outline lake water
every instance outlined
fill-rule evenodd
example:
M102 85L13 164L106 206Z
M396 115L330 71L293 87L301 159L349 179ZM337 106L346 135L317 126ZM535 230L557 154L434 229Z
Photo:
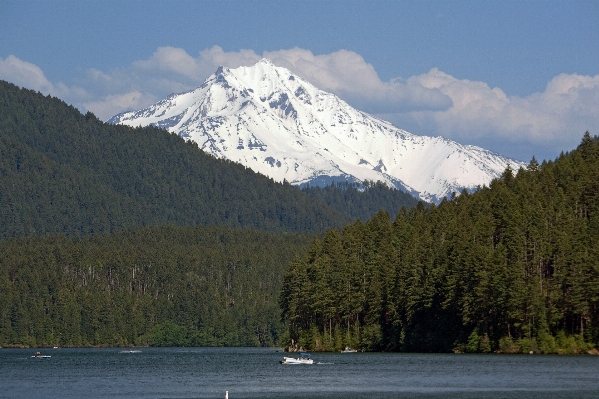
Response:
M44 359L29 358L36 350L14 349L0 349L0 398L223 398L228 389L230 399L245 398L335 398L341 399L374 398L599 398L599 356L478 355L361 353L313 353L314 365L279 365L284 353L279 350L259 348L141 348L140 352L128 353L120 349L60 349L43 349L41 353L52 357Z

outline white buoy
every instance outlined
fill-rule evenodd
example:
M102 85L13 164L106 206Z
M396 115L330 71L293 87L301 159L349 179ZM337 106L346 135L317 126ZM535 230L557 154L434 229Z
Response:
M228 391L226 391L225 395L225 399L228 399Z

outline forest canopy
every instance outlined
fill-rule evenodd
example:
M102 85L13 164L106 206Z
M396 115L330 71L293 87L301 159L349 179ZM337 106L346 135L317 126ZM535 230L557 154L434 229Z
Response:
M125 346L134 345L175 346L273 346L285 330L280 318L278 299L284 268L293 256L306 250L313 237L306 235L283 234L219 227L184 227L141 228L123 232L77 238L60 235L22 238L0 241L0 346Z

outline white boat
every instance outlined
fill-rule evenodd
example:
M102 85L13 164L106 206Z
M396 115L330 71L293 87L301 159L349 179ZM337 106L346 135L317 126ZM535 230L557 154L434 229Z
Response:
M49 358L52 356L47 355L43 355L39 352L36 352L35 354L30 357L33 358Z
M343 353L355 353L358 351L349 347L346 347L345 349L340 352Z
M279 362L282 364L312 364L314 363L312 359L311 358L310 354L306 353L300 353L300 358L284 357L282 361Z

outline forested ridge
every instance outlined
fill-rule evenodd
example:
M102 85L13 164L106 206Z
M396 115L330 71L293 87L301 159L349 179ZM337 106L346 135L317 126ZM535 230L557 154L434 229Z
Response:
M31 234L62 233L69 235L80 235L120 230L138 226L175 225L225 225L275 231L317 231L351 219L320 203L300 194L296 187L279 184L240 165L215 158L199 150L196 145L166 131L154 128L134 128L105 124L90 113L84 115L61 101L2 82L0 86L0 168L2 175L0 182L0 224L2 237L17 237Z
M301 190L314 198L322 201L337 211L348 214L352 217L352 221L358 219L365 221L369 219L381 210L385 210L392 215L396 215L402 207L411 208L418 204L419 200L406 193L387 187L384 183L380 182L365 181L363 184L358 184L346 182L334 182L330 185L325 187L307 187Z
M287 183L280 184L239 164L216 158L200 150L195 143L185 141L178 136L153 127L138 128L102 123L92 113L83 114L59 100L0 81L0 238L59 233L71 236L117 231L142 226L179 225L222 225L271 231L316 232L343 225L361 217L369 217L379 210L379 197L386 196L385 206L398 207L415 203L408 195L382 186L377 189L378 197L350 190L327 190L329 198L338 196L335 208ZM347 193L352 193L352 206L343 207ZM369 214L364 214L363 209L371 209Z
M405 193L386 187L379 187L364 194L354 188L346 190L326 189L328 206L323 198L307 195L296 186L278 183L239 164L216 158L198 149L196 144L157 128L134 128L103 123L90 113L84 114L60 101L0 80L0 239L34 234L59 233L73 236L122 230L140 226L175 225L222 225L271 231L316 232L343 225L359 218L365 220L382 208L393 212L403 206L413 206L417 201Z
M552 161L539 163L533 158L527 168L514 171L508 168L500 177L471 195L464 191L457 197L427 209L422 204L409 210L403 209L392 222L388 213L382 211L365 223L356 222L338 230L330 229L322 239L316 239L306 255L293 259L286 274L280 299L283 317L288 327L287 345L313 350L338 350L345 346L368 350L440 352L505 352L579 353L590 350L599 344L599 140L587 132L577 149Z

